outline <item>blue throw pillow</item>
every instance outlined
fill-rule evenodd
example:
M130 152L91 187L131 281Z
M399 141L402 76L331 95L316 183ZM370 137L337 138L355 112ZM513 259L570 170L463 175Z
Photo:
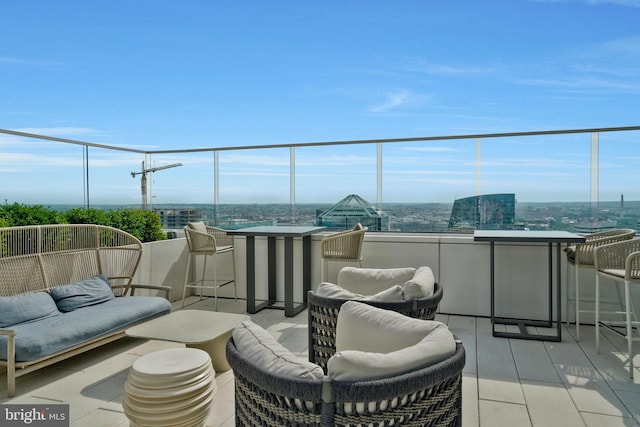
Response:
M36 292L14 296L6 296L0 297L0 327L9 327L13 325L29 322L52 316L59 315L60 313L54 301L48 293L44 292Z
M102 303L115 298L108 280L104 275L100 274L81 281L58 287L51 289L51 294L58 308L62 312L69 312L77 309Z

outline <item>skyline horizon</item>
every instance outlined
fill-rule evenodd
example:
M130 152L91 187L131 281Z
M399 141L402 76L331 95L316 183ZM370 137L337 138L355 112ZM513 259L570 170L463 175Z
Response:
M9 42L0 47L0 81L4 82L0 108L0 128L149 151L209 147L240 147L320 141L350 141L445 135L474 135L557 129L582 129L636 126L640 102L640 0L497 0L441 2L372 0L302 4L288 0L277 4L195 1L180 4L167 0L113 1L106 5L72 0L12 2L0 18L0 37ZM483 139L481 151L473 139L384 144L383 199L402 200L415 197L449 201L459 194L498 193L512 190L529 200L592 200L592 140L588 134ZM0 187L0 200L77 202L83 199L83 179L89 179L92 198L98 201L135 203L140 198L139 181L131 182L131 172L139 171L145 155L90 148L85 155L77 146L0 134L0 181L12 185ZM213 200L213 173L220 173L220 200L233 202L289 200L290 152L286 148L220 152L220 171L213 171L213 156L181 153L154 155L148 168L182 163L183 167L152 174L153 193L161 201ZM335 190L360 191L364 198L376 198L376 144L295 148L296 201L335 200ZM639 131L600 133L598 198L613 199L620 192L638 200ZM85 178L82 162L87 161L92 172Z

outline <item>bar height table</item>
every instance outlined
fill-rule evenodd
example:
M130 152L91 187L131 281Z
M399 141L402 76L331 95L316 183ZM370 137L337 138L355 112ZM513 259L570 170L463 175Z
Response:
M258 226L234 230L228 230L228 234L246 236L246 248L247 300L247 312L253 314L265 308L284 309L286 317L292 317L299 313L307 307L307 294L311 287L311 235L325 229L323 226ZM255 288L255 237L267 237L268 251L268 300L256 305ZM303 250L302 264L303 280L303 302L296 305L294 301L294 287L293 242L294 238L301 238ZM284 238L284 307L276 305L276 240L279 236Z
M579 243L585 241L585 237L580 235L564 231L530 231L508 230L475 230L474 235L474 241L485 242L490 242L490 256L491 316L493 336L500 337L559 342L561 338L561 243ZM548 243L548 278L549 320L531 320L511 318L495 317L495 265L494 246L495 242L515 242L524 243L528 242L541 243ZM556 276L557 300L556 335L546 335L530 334L525 328L529 326L552 327L554 323L553 318L553 244L557 244L556 255ZM512 325L518 325L520 332L504 332L495 330L495 324Z

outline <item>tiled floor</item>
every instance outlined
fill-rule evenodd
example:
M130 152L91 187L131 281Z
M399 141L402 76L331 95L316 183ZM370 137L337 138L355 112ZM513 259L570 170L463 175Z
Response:
M636 369L636 380L630 380L624 364L625 358L619 351L626 345L621 338L608 335L601 343L601 354L595 354L593 327L584 327L579 345L572 337L573 326L566 327L562 343L540 342L492 337L490 322L485 318L439 315L438 320L445 322L464 343L467 357L463 380L463 426L538 426L542 427L557 426L640 426L640 370ZM139 356L160 349L180 345L170 343L127 338L17 379L17 397L6 399L6 379L3 373L0 377L0 403L69 403L72 427L129 426L122 409L123 387L131 363ZM306 310L294 318L286 318L281 310L264 310L252 316L253 321L268 329L284 346L306 358L307 347ZM217 375L218 394L206 426L234 426L233 411L233 374L229 371ZM219 310L244 313L245 303L219 300ZM213 309L213 300L204 300L188 308ZM635 364L640 366L640 356L636 356Z

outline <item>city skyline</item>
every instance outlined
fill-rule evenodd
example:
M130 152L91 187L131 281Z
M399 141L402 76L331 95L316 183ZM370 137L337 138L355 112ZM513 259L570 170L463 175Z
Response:
M38 0L31 2L13 2L2 10L0 37L9 42L0 47L0 79L4 91L0 103L0 128L144 150L277 144L625 126L635 126L640 105L640 36L636 29L640 16L640 0L544 0L425 2L370 1L305 3L218 2L196 1L183 4L166 1L113 2L100 4L66 0L54 3ZM590 199L590 141L588 135L484 140L479 160L474 140L384 145L383 200L391 202L431 201L445 202L479 193L515 193L527 201L574 201ZM83 156L79 147L0 134L0 181L12 183L0 189L0 199L29 203L77 203L82 200ZM296 199L300 202L336 200L346 193L362 193L369 201L376 198L376 146L357 145L296 149ZM288 202L289 151L285 149L226 152L220 155L221 202ZM183 162L182 167L153 174L154 195L159 202L212 202L212 155L154 155L152 167ZM635 164L640 160L637 131L600 135L600 200L613 200L623 193L631 200L640 200ZM89 151L93 203L135 203L139 198L139 178L132 182L130 172L139 171L143 155L93 149ZM479 184L474 163L481 165Z

